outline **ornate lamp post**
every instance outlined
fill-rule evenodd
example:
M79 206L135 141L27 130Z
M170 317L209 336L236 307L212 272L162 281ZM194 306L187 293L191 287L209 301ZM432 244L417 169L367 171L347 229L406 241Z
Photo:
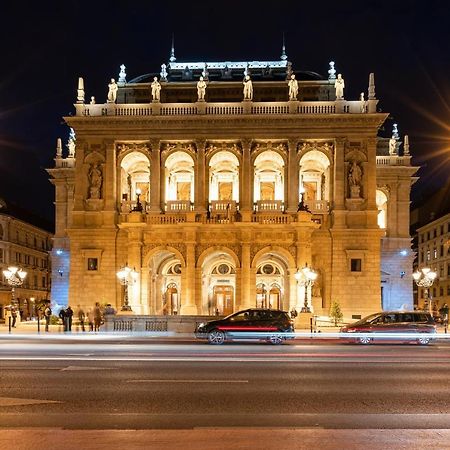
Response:
M306 313L310 313L311 311L309 306L308 297L308 288L313 286L314 283L318 276L317 272L310 268L306 265L301 270L299 269L294 275L299 285L304 286L305 290L304 305L301 310L301 312Z
M121 309L123 311L132 311L130 304L129 306L128 293L128 286L131 282L133 285L136 281L138 276L138 272L137 272L126 265L119 270L116 274L120 282L124 287L124 298L123 305Z
M428 302L429 311L432 315L432 304L431 306L432 299L429 295L429 289L433 284L437 276L437 273L433 271L428 267L425 267L420 270L416 270L412 275L415 282L418 287L423 287L424 289L425 298Z
M136 191L137 200L136 205L133 209L133 211L141 212L143 211L143 207L141 202L140 201L140 196L142 192L141 189L137 188Z
M15 305L15 287L21 286L23 283L23 281L27 275L27 272L20 268L14 266L9 266L7 270L3 270L3 274L8 282L12 289L11 296L11 305Z

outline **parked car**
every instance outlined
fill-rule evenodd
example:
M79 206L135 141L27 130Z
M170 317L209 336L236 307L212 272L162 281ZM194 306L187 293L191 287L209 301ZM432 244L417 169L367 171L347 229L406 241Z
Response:
M222 319L214 320L198 324L195 331L195 336L200 339L207 339L208 343L219 345L228 340L239 339L252 339L263 340L275 344L280 344L285 340L293 337L294 328L294 324L288 313L280 310L266 309L255 309L243 310L232 314Z
M431 314L423 311L392 311L390 312L382 312L370 315L356 322L341 328L342 339L362 344L369 344L375 341L404 341L408 342L415 341L421 345L427 345L435 338L436 330L436 324Z

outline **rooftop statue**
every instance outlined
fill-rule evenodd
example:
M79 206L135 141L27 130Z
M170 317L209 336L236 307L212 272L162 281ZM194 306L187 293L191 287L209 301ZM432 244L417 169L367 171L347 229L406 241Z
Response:
M334 85L336 92L336 99L339 100L343 100L344 98L344 92L345 84L344 79L343 79L341 74L338 74L337 78Z
M166 64L163 63L161 66L160 79L162 81L167 81L167 72L166 68L167 68Z
M67 144L68 152L68 156L69 158L73 158L75 157L76 143L76 137L75 132L73 128L70 128L69 137Z
M126 84L126 70L125 72L126 67L123 63L120 67L120 70L118 82L120 84Z
M364 96L364 92L361 92L360 94L360 98L361 106L360 104L361 112L361 113L365 113L366 111L366 102Z
M95 96L91 96L90 104L96 104Z
M204 80L203 76L200 76L200 78L197 84L198 101L204 101L205 97L206 87L207 86L205 81Z
M156 76L153 78L153 82L151 84L151 90L152 100L159 103L160 99L161 85L158 81L157 77Z
M246 75L243 81L244 88L243 89L244 100L252 100L253 98L253 89L252 82L249 75Z
M107 102L110 103L115 103L116 101L117 96L118 86L113 78L111 78L111 82L108 85L108 89L109 89L107 97Z
M335 62L334 61L330 61L329 63L329 67L330 67L328 71L329 76L328 77L329 80L335 80L336 78Z
M295 74L292 74L288 83L289 89L289 99L290 101L297 100L298 90L298 82L295 77Z

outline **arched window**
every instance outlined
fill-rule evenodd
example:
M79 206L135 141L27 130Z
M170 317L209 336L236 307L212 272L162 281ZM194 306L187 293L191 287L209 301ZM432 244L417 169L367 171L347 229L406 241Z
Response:
M210 171L209 173L210 177L209 197L210 201L239 201L239 160L233 153L226 151L220 151L212 157L209 163Z
M189 209L190 204L194 202L194 162L191 156L185 152L177 151L169 156L165 163L165 182L166 186L165 197L168 212L174 212Z
M377 219L378 225L381 229L386 229L387 227L387 203L388 199L386 193L381 190L377 189L376 192L376 202L378 211L378 215Z
M121 198L122 204L126 203L130 204L137 201L137 192L140 192L140 201L143 203L150 202L150 162L146 155L140 152L133 152L128 154L122 159L121 166L121 184L120 182Z
M254 202L257 203L257 210L262 213L265 210L281 210L284 200L284 160L278 153L268 149L257 156L254 163Z

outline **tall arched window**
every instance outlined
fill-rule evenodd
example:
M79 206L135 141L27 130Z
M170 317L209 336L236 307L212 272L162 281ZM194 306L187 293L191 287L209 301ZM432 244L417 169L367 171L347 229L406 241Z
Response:
M168 212L175 212L190 209L190 205L194 202L194 162L191 156L185 152L178 151L171 154L167 159L165 163L166 203Z
M381 190L377 189L376 192L376 201L378 212L378 218L377 216L378 225L380 228L385 229L387 228L387 203L388 199L386 193Z
M271 150L267 150L257 156L254 163L254 201L257 205L258 211L271 210L281 210L284 200L284 161L280 154Z
M137 192L140 192L140 201L143 203L150 202L150 162L146 155L140 152L133 152L126 155L121 162L120 187L122 205L126 204L130 205L137 200Z

